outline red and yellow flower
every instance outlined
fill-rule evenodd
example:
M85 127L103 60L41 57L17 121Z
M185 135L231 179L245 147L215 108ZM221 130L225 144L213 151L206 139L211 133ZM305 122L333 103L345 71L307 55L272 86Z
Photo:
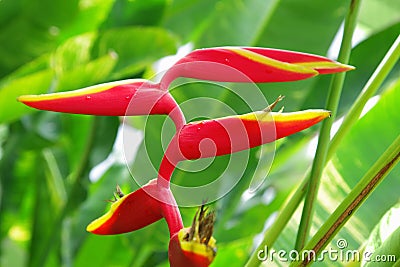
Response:
M169 259L171 266L208 266L214 259L216 252L216 241L212 236L215 213L209 212L202 206L196 214L191 226L184 228L181 216L175 199L170 189L170 181L174 170L178 162L189 159L195 159L229 154L268 143L308 128L331 115L327 110L309 110L287 113L271 111L279 100L263 110L239 115L187 123L180 108L168 90L173 80L179 77L184 77L225 82L276 82L300 80L312 77L316 75L347 71L354 68L320 56L282 50L250 47L222 47L195 50L180 60L167 71L159 83L153 83L144 79L126 80L102 84L74 91L49 94L20 96L17 100L31 107L44 110L79 114L121 116L164 114L171 117L176 127L176 132L169 145L159 168L158 177L134 192L125 195L117 188L117 197L106 214L90 223L86 230L95 234L106 235L120 234L137 230L164 218L168 226L170 234ZM212 146L202 145L204 140L212 141Z

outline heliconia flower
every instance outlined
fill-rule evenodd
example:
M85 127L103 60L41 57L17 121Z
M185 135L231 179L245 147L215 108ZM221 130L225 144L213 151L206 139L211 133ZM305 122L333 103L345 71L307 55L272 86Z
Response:
M182 111L168 90L172 81L179 77L184 77L224 82L272 82L293 81L309 78L319 74L333 73L351 70L353 67L336 62L324 57L302 53L274 49L247 47L220 47L195 50L180 60L167 71L158 84L142 79L127 80L101 84L74 91L49 94L20 96L17 100L31 107L43 110L78 114L118 116L164 114L170 116L174 122L177 130L165 153L159 169L158 177L134 192L124 195L118 186L115 199L108 212L88 225L87 230L95 234L106 235L120 234L137 230L164 218L168 226L170 234L169 251L168 255L171 266L175 267L188 266L206 267L213 261L216 251L215 240L212 236L214 220L214 213L207 213L203 206L196 214L191 227L184 228L180 212L170 188L170 182L172 174L179 161L229 154L264 144L295 133L310 127L329 116L331 112L324 110L309 110L287 113L271 111L280 98L264 110L244 114L194 122L186 124Z
M171 116L178 128L184 124L184 117L178 105L169 92L159 88L159 85L143 79L131 79L101 84L73 91L55 93L38 95L26 95L18 97L18 101L36 109L77 114L113 116L147 115L152 114L165 114Z
M161 81L161 88L167 88L173 80L179 77L184 77L223 82L254 82L258 83L291 81L300 80L312 77L319 74L326 74L346 71L354 69L354 67L336 62L325 57L304 53L275 49L252 47L231 47L217 47L194 50L179 61L168 70L166 72Z

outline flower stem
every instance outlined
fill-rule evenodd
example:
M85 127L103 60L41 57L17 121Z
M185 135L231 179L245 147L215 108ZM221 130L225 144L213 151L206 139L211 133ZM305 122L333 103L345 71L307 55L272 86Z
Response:
M158 173L157 182L158 189L163 197L163 200L161 204L162 213L167 223L171 237L178 232L183 228L183 224L181 215L178 206L170 188L170 183L172 175L177 165L181 159L179 156L180 155L179 150L178 143L177 139L179 134L179 128L176 133L170 142L164 155L161 162Z
M359 182L333 213L317 232L314 236L303 249L308 251L313 250L317 256L321 251L331 240L334 236L343 226L351 216L362 204L376 187L389 173L400 160L400 136L398 136L390 146L367 172ZM306 266L310 259L306 258L299 262L294 262L291 266ZM301 251L298 255L303 255Z
M328 160L333 154L343 138L348 132L353 124L357 121L364 107L367 102L376 92L382 84L400 57L400 34L392 45L383 59L364 87L363 89L345 117L339 129L330 143L327 158Z
M373 74L364 87L362 91L350 109L344 120L330 144L327 155L327 160L329 160L336 151L338 146L343 138L358 119L368 99L377 91L400 57L400 35L395 41ZM258 261L256 252L265 247L272 247L272 246L292 216L306 193L311 173L307 172L303 181L282 207L276 219L271 228L266 231L263 240L259 246L251 256L246 266L258 266L260 262Z
M178 137L179 139L179 132L178 128L175 134L168 145L160 164L158 173L157 182L158 186L165 188L170 188L170 182L174 171L178 163L184 159L181 155L179 148Z
M312 166L310 179L303 210L295 247L298 250L302 249L308 237L311 225L315 204L322 173L326 161L330 138L330 131L336 116L339 101L346 73L342 72L334 75L331 83L327 102L326 109L331 111L331 118L324 120L319 137L317 149L314 161ZM338 61L342 63L347 64L350 58L352 37L355 29L358 12L361 0L352 0L350 6L349 11L345 20L343 39L338 58Z

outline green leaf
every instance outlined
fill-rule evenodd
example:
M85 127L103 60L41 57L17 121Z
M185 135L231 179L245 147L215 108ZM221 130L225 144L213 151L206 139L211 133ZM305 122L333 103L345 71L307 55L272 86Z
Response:
M33 111L33 109L27 107L16 101L17 97L24 94L38 94L45 93L50 88L53 75L53 72L50 70L46 70L20 78L2 84L0 88L0 123L10 122L20 117L25 114Z
M49 149L44 149L42 153L43 159L46 165L44 168L45 170L45 175L47 182L47 186L50 193L49 193L52 204L58 208L56 209L61 209L63 205L65 205L67 197L66 190L61 172L60 167L57 162L56 157L54 152Z
M364 255L368 254L367 261L365 255L362 262L362 266L376 266L375 260L380 259L376 257L384 257L388 258L390 255L391 259L385 262L379 263L381 267L382 266L392 266L393 262L400 259L400 243L398 242L400 239L400 206L398 203L384 214L380 221L375 227L371 233L367 242L364 249Z
M248 253L251 248L252 244L252 238L244 238L228 244L224 244L218 247L217 256L211 266L226 266L239 267L243 266L247 258Z
M77 89L89 86L105 81L111 74L117 62L117 59L114 54L110 53L109 54L101 57L95 60L91 61L84 65L79 66L79 65L59 77L59 82L57 88L58 91L65 91L70 90Z
M234 1L220 1L215 4L215 8L211 15L207 16L207 20L195 37L194 40L197 47L206 47L226 45L254 45L258 41L275 10L279 0L270 1L254 0L244 2L242 1L236 0ZM222 31L224 34L220 35Z
M369 33L377 31L392 25L392 24L400 22L399 16L398 15L400 11L400 3L395 0L387 0L383 1L377 0L364 0L361 5L359 19L359 23L363 30L367 31Z
M157 0L139 1L139 2L127 0L115 0L112 9L109 13L107 20L103 23L102 28L111 28L129 26L136 25L143 26L147 26L158 25L161 20L163 16L164 11L169 2L165 0Z
M58 43L61 43L69 38L85 33L97 31L101 26L104 22L110 11L115 0L89 0L85 1L81 1L79 5L79 12L71 19L70 24L62 29L59 33L58 39Z
M195 35L203 26L209 18L208 16L204 16L204 14L209 14L213 12L217 1L213 0L178 0L176 1L172 1L166 10L162 24L165 28L177 34L185 42L193 41L192 40ZM200 9L203 12L199 12Z
M93 122L93 116L72 115L68 114L62 114L60 118L63 130L62 135L60 139L61 144L63 153L65 153L69 167L71 170L75 169L80 163L81 158L84 151L87 143L91 125Z
M127 27L125 28L120 28L107 31L103 34L100 34L93 52L94 56L101 56L111 53L115 53L118 58L118 61L111 79L120 79L126 77L130 77L140 71L149 66L161 57L176 53L177 43L176 37L162 29L158 28Z
M69 195L71 208L74 209L78 207L85 198L88 190L88 184L83 181L88 181L89 172L92 168L107 158L111 151L117 134L119 123L118 117L95 117L90 120L89 124L90 129L85 137L85 143L84 147L71 145L73 152L66 149L63 150L73 153L79 157L79 162L76 162L76 166L72 166L75 168L70 168L69 182L75 182L74 179L77 179L78 183L72 186L79 186L79 189L71 195ZM74 139L67 140L72 144ZM73 148L77 148L81 149L80 151ZM70 155L68 156L71 158L74 156ZM74 137L66 135L70 138ZM68 142L64 144L68 146Z
M98 35L94 32L90 32L92 33L87 33L70 38L64 42L54 51L52 61L51 63L57 74L60 76L64 73L73 70L77 66L83 65L88 63L92 59L91 55L91 51L94 43Z
M93 141L93 148L90 152L89 157L89 163L90 169L92 168L104 160L105 160L112 150L118 131L119 123L119 117L109 117L106 116L102 117L97 117L93 119L96 120L94 130L94 135L88 137L86 142ZM77 125L74 126L77 127Z
M176 40L172 35L161 29L153 28L129 28L107 31L99 36L95 32L77 36L68 40L58 47L51 57L43 56L21 68L9 76L0 83L0 123L12 121L33 110L16 101L17 96L28 94L39 94L51 91L62 91L80 88L113 79L132 76L145 68L161 57L174 53L176 48ZM132 40L135 40L135 46L131 45ZM97 39L97 46L93 45Z
M38 24L42 26L48 26L53 25L56 27L60 27L64 25L69 23L72 17L78 13L78 9L79 1L77 0L68 1L64 0L44 0L40 2L32 1L27 2L23 7L26 15L32 22ZM48 14L43 17L43 13Z
M47 227L43 227L41 226L49 222L54 222L55 214L56 213L51 201L47 201L50 199L50 187L48 187L45 179L43 179L44 173L43 174L44 166L42 165L43 161L38 159L39 155L35 155L34 161L35 163L35 187L34 208L32 214L32 219L31 234L29 250L29 257L28 264L30 265L37 260L37 256L41 250L45 249L40 241L44 237L50 235L50 229ZM53 214L48 211L53 211Z
M258 41L257 45L314 53L322 55L326 54L331 43L343 19L349 2L344 0L336 1L325 1L321 2L309 1L283 0L279 4L276 9L268 24L265 28Z
M62 28L68 25L73 17L78 13L78 0L67 1L65 0L46 0L42 1L26 1L22 4L18 6L18 10L11 20L9 19L0 30L0 43L2 43L0 50L0 56L2 60L0 64L0 78L9 73L21 65L33 59L42 54L50 51L55 48L56 44L57 36Z

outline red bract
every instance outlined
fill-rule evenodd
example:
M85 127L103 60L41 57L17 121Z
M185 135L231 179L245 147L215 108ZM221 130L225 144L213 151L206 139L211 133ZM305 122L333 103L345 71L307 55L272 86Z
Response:
M194 122L184 125L171 141L165 153L160 166L158 183L164 184L167 188L169 185L169 181L167 177L171 177L175 167L180 161L211 157L230 154L265 144L287 136L308 128L319 122L329 116L331 112L324 110L307 110L303 111L286 113L278 112L272 112L271 110L281 98L278 98L275 102L264 110L247 114Z
M126 195L119 193L120 198L115 200L112 204L110 209L106 214L89 224L86 231L101 235L108 235L119 234L134 231L144 227L163 218L160 202L154 196L162 196L154 179L136 191Z
M155 222L164 217L170 230L169 258L171 266L179 267L182 266L207 266L211 263L215 256L216 249L215 244L216 240L212 237L214 218L213 213L205 214L203 207L200 210L200 214L195 216L192 226L188 228L183 228L182 219L174 198L169 188L162 187L153 180L135 192L122 196L121 192L117 189L121 198L116 200L111 206L110 210L106 214L90 223L87 228L89 232L102 235L112 235L125 233L137 230Z
M214 251L210 248L201 244L195 244L184 241L182 238L189 230L182 229L182 231L174 235L170 240L168 252L170 264L171 266L182 267L190 266L197 267L205 267L210 265L215 256Z
M309 78L316 75L346 71L353 69L353 67L336 62L324 57L303 53L275 49L246 47L221 47L195 50L183 58L167 70L160 83L156 84L142 79L126 80L102 84L74 91L40 95L32 95L20 96L18 100L29 106L43 110L79 114L121 116L157 114L165 114L171 116L178 129L184 125L184 119L176 102L167 90L173 80L179 77L185 77L224 82L278 82L299 80Z
M174 122L177 130L165 153L160 166L157 180L153 180L132 193L125 195L117 188L117 197L107 213L90 224L86 229L90 232L103 235L119 234L137 230L164 218L170 231L169 256L170 263L172 267L189 266L209 266L216 254L215 240L212 236L214 219L214 213L207 213L203 206L196 214L191 227L184 228L178 207L170 188L170 180L177 163L183 160L210 157L234 153L270 142L308 128L329 116L329 110L309 110L289 113L271 112L280 98L264 110L250 113L190 123L186 123L183 113L167 89L176 78L185 77L225 82L276 82L300 80L320 74L332 73L351 70L351 66L344 65L326 58L308 54L274 49L243 47L221 47L196 50L179 61L167 71L158 85L142 79L121 81L98 85L75 91L42 95L20 96L18 100L29 106L39 109L70 113L114 116L164 114L170 116Z
M39 95L25 95L18 98L19 101L31 107L43 110L77 114L119 116L162 114L169 115L179 128L184 124L184 117L178 105L168 91L164 91L159 88L159 85L143 79L136 79L134 80L126 80L101 84L73 91Z
M135 192L123 196L121 191L116 189L121 198L115 201L108 212L88 225L87 231L95 234L106 235L122 234L140 229L164 217L170 230L169 254L170 265L174 267L195 266L201 267L209 265L214 259L216 252L215 240L212 236L214 219L214 213L207 213L203 206L199 210L196 214L191 227L183 228L182 219L174 198L169 188L162 187L153 180Z
M225 117L186 124L179 132L177 144L181 152L184 159L193 159L210 157L229 154L262 145L276 140L308 128L329 116L331 112L324 110L309 110L289 113L271 112L263 110L242 115ZM201 144L205 139L208 144Z
M279 82L300 80L312 77L316 75L346 71L353 69L353 67L336 62L324 57L309 54L290 51L274 49L251 47L218 47L195 50L180 60L166 72L161 82L161 88L167 88L172 81L178 77L185 77L224 82L251 82L261 83L268 82Z

